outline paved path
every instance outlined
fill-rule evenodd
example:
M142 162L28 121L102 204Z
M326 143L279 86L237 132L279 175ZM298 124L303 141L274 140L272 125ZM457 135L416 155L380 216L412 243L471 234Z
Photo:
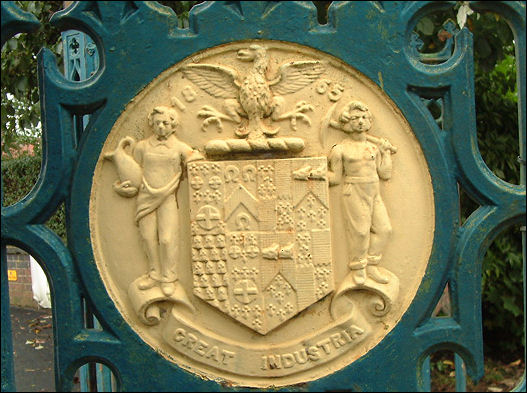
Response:
M50 309L28 309L11 306L10 309L13 338L13 351L15 367L15 375L16 391L21 392L55 392L54 360L53 355L54 351L53 344L52 314ZM77 378L76 380L73 391L80 392L80 385Z
M51 309L42 309L38 310L19 308L11 306L10 310L13 336L13 344L15 368L15 379L17 391L40 392L51 392L55 391L53 349L53 339Z

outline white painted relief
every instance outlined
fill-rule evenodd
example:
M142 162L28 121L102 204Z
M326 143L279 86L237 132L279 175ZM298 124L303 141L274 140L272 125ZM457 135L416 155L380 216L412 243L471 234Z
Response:
M342 194L341 199L345 228L349 273L335 293L331 309L334 318L337 314L336 307L341 296L352 290L372 290L381 295L382 304L379 309L387 313L399 291L399 279L387 270L378 266L382 259L384 250L392 232L392 227L387 209L383 201L380 188L380 182L389 180L392 175L392 154L398 151L387 139L377 138L369 134L372 124L372 115L367 105L357 101L350 101L341 111L336 120L330 118L329 126L346 134L346 136L340 143L333 146L329 155L329 185L333 186L342 184Z
M191 64L182 69L184 75L196 85L213 97L224 99L222 112L210 105L204 105L198 113L198 117L203 118L201 129L205 131L213 124L223 131L223 121L235 122L238 126L234 133L239 139L210 140L205 147L206 152L211 155L255 151L301 151L305 142L300 138L289 137L289 138L276 137L281 126L272 124L282 120L289 120L290 129L297 131L297 122L302 121L311 127L311 120L307 113L313 111L315 107L306 101L298 101L291 110L286 111L286 102L282 96L297 92L317 80L324 71L324 66L318 61L294 61L282 64L274 77L268 76L269 56L265 46L254 44L237 52L237 60L252 63L252 68L243 76L235 69L213 64ZM264 119L270 120L267 125Z
M340 60L306 47L282 42L257 40L224 45L194 54L160 75L131 101L115 123L105 143L94 173L90 202L90 225L94 258L109 295L123 317L141 339L169 361L209 379L223 379L234 386L267 387L303 383L340 370L379 344L401 319L415 295L426 270L434 235L434 204L430 177L420 146L403 116L377 85Z
M326 178L311 180L294 178L295 169L306 166L327 169L326 157L304 159L219 161L215 162L203 161L190 164L188 168L190 183L199 178L210 187L210 179L217 176L209 169L213 164L218 166L218 173L223 174L215 183L216 190L223 196L211 207L203 200L190 197L191 225L195 223L191 241L197 257L193 262L194 284L194 294L251 329L261 334L266 334L333 290L330 240L328 182ZM218 248L204 246L201 239L208 237L225 239L222 244L226 251L221 258ZM317 220L308 219L301 214L307 211L317 211ZM325 268L325 276L315 275L318 268ZM209 274L202 265L212 265ZM222 274L217 271L219 263L223 268ZM213 281L218 274L221 278Z
M157 323L160 318L160 311L155 303L164 300L182 303L193 309L184 290L179 284L175 266L180 257L178 241L180 225L176 192L181 179L183 166L193 161L203 158L200 153L178 139L176 134L179 124L179 115L173 107L157 106L148 116L148 123L154 133L149 137L137 142L131 137L125 137L120 141L116 150L106 154L105 158L114 162L120 178L113 185L114 191L121 196L128 198L136 197L137 204L135 214L135 221L142 239L142 244L148 260L148 271L130 285L128 292L141 319L147 324Z

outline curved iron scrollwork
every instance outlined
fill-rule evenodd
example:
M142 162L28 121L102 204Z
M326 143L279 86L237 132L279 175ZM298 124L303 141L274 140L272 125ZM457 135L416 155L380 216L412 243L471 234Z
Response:
M307 384L313 390L348 389L351 384L364 389L413 391L425 388L419 371L430 352L446 348L461 355L473 380L483 376L483 355L481 318L481 261L488 244L507 226L525 221L525 169L521 185L511 185L497 178L486 166L477 148L473 84L472 37L466 28L458 32L450 29L453 38L442 52L425 58L417 52L419 43L412 34L417 20L425 14L452 4L428 2L334 2L329 9L329 24L319 25L314 6L305 2L207 2L191 9L188 28L179 28L177 18L171 11L155 2L80 2L54 15L51 22L63 30L74 29L86 32L94 41L85 51L91 56L98 51L98 69L88 80L69 81L57 68L53 53L45 49L39 54L39 82L42 111L44 165L37 184L26 198L14 205L2 209L2 390L14 390L14 379L8 301L6 244L15 245L31 253L41 263L51 282L54 320L56 389L71 391L75 370L88 358L106 364L113 370L121 390L166 390L184 386L186 390L217 390L216 382L202 379L177 367L143 342L124 320L108 295L93 257L88 214L92 179L98 157L111 128L128 103L157 76L180 61L202 50L240 40L277 40L308 46L341 59L375 82L392 99L408 121L424 153L432 181L436 215L434 244L423 281L408 311L389 335L367 354L336 373ZM525 102L525 5L520 2L474 2L473 9L489 9L506 17L515 35L519 65L519 102ZM2 44L16 33L34 30L39 22L9 2L2 2ZM68 246L43 225L63 201L67 203L68 225ZM447 281L450 285L454 316L440 320L430 317ZM458 182L480 206L462 226L459 221ZM102 330L85 329L82 322L82 297L93 305ZM521 157L525 157L525 107L520 105ZM90 114L86 129L74 132L73 118ZM436 119L430 113L431 99L441 108ZM76 52L80 48L72 42L69 47Z

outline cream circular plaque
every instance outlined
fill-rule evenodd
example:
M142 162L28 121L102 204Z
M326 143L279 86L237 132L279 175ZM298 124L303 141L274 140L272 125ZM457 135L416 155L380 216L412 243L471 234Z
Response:
M95 168L90 201L90 227L94 256L107 291L127 323L149 345L167 359L202 377L241 386L268 387L308 382L340 370L370 351L396 326L414 298L423 277L432 248L435 221L433 191L427 165L418 142L404 117L377 85L338 59L307 47L283 42L261 40L237 42L199 52L163 72L131 101L111 129Z

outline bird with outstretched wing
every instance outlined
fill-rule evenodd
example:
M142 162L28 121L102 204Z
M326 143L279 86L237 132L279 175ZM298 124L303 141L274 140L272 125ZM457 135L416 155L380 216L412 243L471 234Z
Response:
M242 124L242 118L248 119L246 126L240 126L236 132L237 136L253 139L276 134L279 128L271 129L263 123L263 118L269 118L273 121L290 119L292 127L295 130L297 117L310 124L309 117L303 113L313 110L313 106L304 101L297 103L295 109L287 113L281 113L285 101L280 96L294 93L318 79L325 69L319 61L305 61L289 62L281 65L275 78L269 81L266 75L269 63L266 49L260 45L253 44L246 49L239 50L237 56L238 60L255 63L246 76L242 79L237 71L223 66L207 64L192 64L182 68L183 75L205 92L216 98L224 98L224 113L219 111L210 106L206 105L198 112L198 116L205 118L203 127L215 122L221 127L221 120L227 120Z

